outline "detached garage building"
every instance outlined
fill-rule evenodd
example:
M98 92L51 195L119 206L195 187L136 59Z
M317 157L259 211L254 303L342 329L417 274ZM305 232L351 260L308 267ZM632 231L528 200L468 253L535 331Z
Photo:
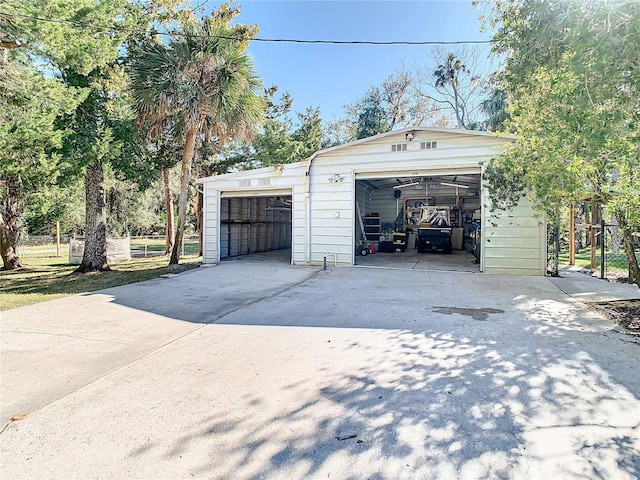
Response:
M490 133L447 129L412 127L383 134L319 151L306 161L198 179L204 191L204 263L216 263L226 258L274 250L290 251L292 265L320 265L327 258L331 264L355 265L363 258L357 255L363 246L403 246L391 255L415 253L419 238L419 227L425 225L427 213L446 213L453 228L452 249L469 250L472 243L480 272L544 275L546 267L546 230L544 222L524 199L518 207L508 212L491 212L489 206L488 193L482 183L482 165L516 139L507 136L497 137Z

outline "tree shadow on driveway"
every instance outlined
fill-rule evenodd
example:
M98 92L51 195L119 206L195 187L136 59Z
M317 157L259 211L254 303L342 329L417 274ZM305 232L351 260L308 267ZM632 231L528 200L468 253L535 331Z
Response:
M234 369L232 358L220 364L200 389L225 395L205 394L203 400L212 414L182 425L181 429L146 451L147 460L175 463L195 449L203 453L199 461L190 462L188 472L211 478L592 478L637 478L640 472L637 396L618 382L585 351L572 345L559 351L552 346L509 346L487 336L472 338L443 328L424 332L371 330L342 333L330 329L323 334L332 341L316 341L316 335L303 339L306 332L279 331L281 351L255 351L263 356ZM306 350L287 359L285 352L296 343L296 336ZM236 337L235 327L221 326L218 333ZM267 343L275 340L261 327L254 327ZM184 398L195 393L185 384ZM158 448L168 440L169 450ZM229 379L228 371L234 372L235 382Z
M517 277L453 277L436 273L404 276L405 282L426 282L408 301L406 285L389 286L389 275L372 271L365 277L354 269L328 271L271 298L223 317L189 345L196 352L215 350L215 361L202 363L214 368L201 390L208 392L213 414L185 424L172 438L170 449L158 457L160 444L134 447L130 454L148 455L156 461L176 461L197 447L203 454L201 460L188 464L191 473L214 478L566 478L638 478L640 474L640 392L638 347L610 330L612 324L563 297L547 280Z
M332 269L239 307L43 409L3 433L3 457L15 459L6 472L27 478L41 471L72 472L76 477L145 478L295 479L300 478L382 479L417 478L640 478L640 362L638 345L611 331L612 324L567 298L544 278L468 275L439 272ZM149 306L115 290L112 302L142 311ZM163 313L160 302L154 302L153 313L170 316L174 306ZM45 451L41 443L26 438L44 439L56 452Z

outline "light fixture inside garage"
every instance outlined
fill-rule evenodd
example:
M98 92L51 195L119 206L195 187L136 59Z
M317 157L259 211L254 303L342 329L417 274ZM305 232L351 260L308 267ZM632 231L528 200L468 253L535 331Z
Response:
M440 182L441 185L445 186L449 186L453 187L460 188L468 189L470 187L465 185L460 184L445 182Z
M393 189L399 189L412 186L419 185L422 183L419 181L414 181L416 182L412 182L405 184L394 186Z

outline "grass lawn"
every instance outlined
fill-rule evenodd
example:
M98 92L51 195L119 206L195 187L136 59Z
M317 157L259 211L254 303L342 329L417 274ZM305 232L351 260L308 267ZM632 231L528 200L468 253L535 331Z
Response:
M167 273L177 273L198 267L202 257L190 257L182 258L179 265L168 267L168 257L160 256L133 259L111 265L112 272L97 272L86 274L72 274L77 266L69 265L66 253L59 257L55 257L55 247L47 246L21 249L19 253L25 268L18 271L0 271L0 310L4 310L76 294L91 292L102 289L156 278Z
M628 259L625 253L613 253L609 251L605 252L606 260L606 265L607 277L609 274L616 275L627 275L629 270L629 264ZM581 252L577 252L575 256L575 265L589 269L591 266L591 259L590 252L588 249ZM569 264L569 257L568 252L562 252L559 256L559 264ZM595 269L599 270L601 265L600 260L600 250L598 249L595 259ZM637 256L640 262L640 252Z
M590 268L591 264L591 255L589 249L581 253L576 252L575 259L575 265L587 268ZM569 256L568 252L563 252L559 254L559 264L569 264ZM599 251L596 255L596 267L600 266L600 256Z

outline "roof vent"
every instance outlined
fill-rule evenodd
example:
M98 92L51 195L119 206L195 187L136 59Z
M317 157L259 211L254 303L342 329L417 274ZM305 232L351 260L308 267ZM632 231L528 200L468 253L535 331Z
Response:
M420 149L433 149L437 148L437 142L435 141L431 141L433 142L421 142L420 145Z
M392 144L391 146L391 150L392 152L401 151L406 151L407 149L407 144Z

